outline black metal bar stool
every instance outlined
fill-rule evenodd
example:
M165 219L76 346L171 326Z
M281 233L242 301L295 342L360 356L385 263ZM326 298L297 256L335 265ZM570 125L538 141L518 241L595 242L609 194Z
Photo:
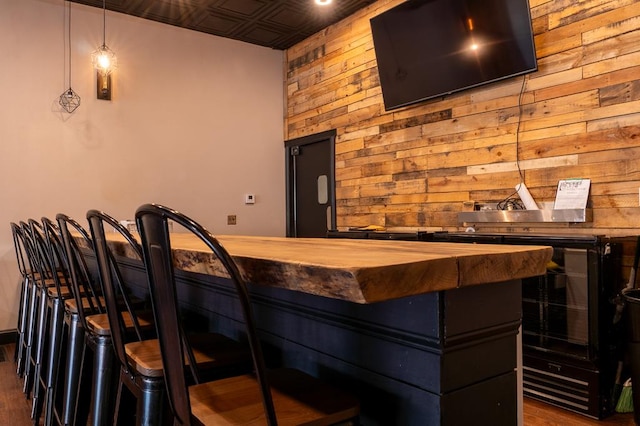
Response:
M135 215L140 233L163 361L166 387L175 424L247 425L265 422L269 425L286 424L302 424L327 425L350 421L358 423L359 405L357 399L344 391L324 383L298 370L285 368L267 371L254 321L249 293L245 282L235 262L214 236L193 220L178 212L160 205L148 204L139 207ZM198 378L197 367L190 359L190 340L184 329L177 297L171 238L168 223L169 219L191 233L209 249L210 258L207 262L213 262L229 277L238 297L252 354L254 373L202 383L188 386L186 371L192 371L193 376Z
M44 340L45 327L43 322L45 317L46 305L47 280L50 279L46 275L41 253L38 250L34 238L34 230L42 231L41 225L31 218L26 222L20 222L28 249L30 261L34 269L31 275L34 278L33 283L33 289L30 296L29 305L29 321L25 343L25 356L23 380L23 391L28 398L31 396L35 379L36 370L41 361L40 356L40 349Z
M127 419L125 389L135 398L135 407L130 410L136 414L133 419L137 425L154 425L163 424L169 420L164 416L167 410L164 380L164 370L158 339L146 339L137 332L133 333L127 325L142 318L139 312L134 310L130 312L119 309L118 300L125 293L126 285L120 265L117 261L116 253L107 242L105 227L113 229L117 235L125 240L125 250L129 250L142 260L142 251L139 244L130 232L109 215L96 210L90 210L87 215L98 264L99 274L104 291L115 354L120 366L120 370L114 422L133 420L130 415ZM205 373L215 378L244 373L250 368L250 354L246 346L216 333L199 333L190 356L192 365L200 365ZM153 318L152 312L145 311L146 318Z
M65 302L66 322L69 328L67 349L68 353L66 364L66 376L62 406L56 410L56 415L64 425L86 423L93 425L104 425L110 423L112 409L113 367L113 355L109 328L106 319L106 307L104 301L102 288L91 272L82 250L92 251L93 247L89 234L77 221L65 214L59 213L56 217L61 236L63 248L66 254L73 292L75 297ZM72 232L83 242L81 249Z
M30 313L29 309L32 292L34 288L32 274L33 269L31 266L25 239L24 231L21 226L11 221L11 227L17 264L21 279L20 305L18 315L16 343L14 354L14 361L16 364L16 373L19 377L23 376L25 366L26 340L26 336L31 323Z
M67 286L68 280L66 273L66 261L59 242L59 234L53 222L46 218L42 218L42 222L37 227L32 220L31 233L32 245L40 261L38 275L40 279L39 291L38 328L35 350L32 393L33 395L31 416L35 424L39 423L40 416L45 408L44 425L51 425L53 420L52 411L55 392L55 384L62 352L64 301L72 296Z

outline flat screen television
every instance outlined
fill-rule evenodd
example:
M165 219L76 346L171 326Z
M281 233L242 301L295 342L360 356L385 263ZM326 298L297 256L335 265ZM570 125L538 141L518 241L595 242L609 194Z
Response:
M374 17L370 21L385 109L389 110L515 76L537 71L537 65L528 0L409 0Z

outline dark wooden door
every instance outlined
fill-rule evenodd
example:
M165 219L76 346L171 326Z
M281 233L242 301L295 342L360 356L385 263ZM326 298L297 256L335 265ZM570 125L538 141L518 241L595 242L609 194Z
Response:
M294 237L325 237L328 229L335 229L335 166L334 157L335 131L330 131L285 142L287 159L286 163L287 185L287 236Z

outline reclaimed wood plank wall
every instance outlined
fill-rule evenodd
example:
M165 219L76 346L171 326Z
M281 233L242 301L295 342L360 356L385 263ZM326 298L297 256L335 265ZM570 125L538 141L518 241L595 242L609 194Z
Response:
M338 227L375 224L391 228L425 228L460 229L457 218L465 202L496 203L512 195L519 180L518 163L532 196L539 204L554 201L558 180L578 177L591 179L590 207L593 213L593 222L578 224L483 225L489 230L510 230L545 231L621 235L636 234L640 224L639 192L640 186L640 3L636 0L530 0L539 70L531 74L389 112L384 109L368 19L402 2L398 0L381 0L287 50L285 139L292 139L336 128L336 181Z

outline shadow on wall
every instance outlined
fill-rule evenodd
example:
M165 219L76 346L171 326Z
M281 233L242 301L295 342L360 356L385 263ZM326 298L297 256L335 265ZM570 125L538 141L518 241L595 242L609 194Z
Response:
M13 246L0 247L0 333L4 331L15 331L18 317L21 282L20 275L17 268L15 256L15 252Z

